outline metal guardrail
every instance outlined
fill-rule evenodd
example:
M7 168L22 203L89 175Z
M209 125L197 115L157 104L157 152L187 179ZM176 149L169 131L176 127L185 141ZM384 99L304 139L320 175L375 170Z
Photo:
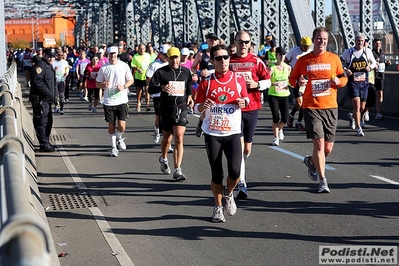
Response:
M17 69L15 61L0 80L0 181L0 264L9 266L14 265L25 265L36 266L59 265L51 235L45 216L41 201L37 199L38 191L33 139L34 132L31 118L22 101L22 94L17 79Z

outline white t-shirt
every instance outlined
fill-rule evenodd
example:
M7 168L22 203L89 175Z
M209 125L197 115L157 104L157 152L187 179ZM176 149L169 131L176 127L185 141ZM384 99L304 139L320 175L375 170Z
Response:
M290 63L289 63L292 69L293 69L297 61L300 57L305 55L311 52L313 50L311 49L307 50L309 51L303 52L302 51L298 45L290 50L289 51L286 56L286 59L290 61Z
M168 65L168 62L163 62L159 59L157 59L150 65L146 72L146 77L148 78L152 78L152 77L156 71L158 69L164 66ZM159 92L160 93L152 94L151 97L160 97L161 93Z
M67 61L63 59L62 59L59 61L55 60L52 65L53 65L53 69L55 70L56 74L56 78L57 82L59 82L64 81L66 76L67 75L64 75L69 73L69 65Z
M119 91L117 87L119 85L123 85L129 80L133 80L133 77L129 67L125 62L118 60L117 64L107 64L101 67L99 71L96 80L98 82L110 81L110 87L104 89L104 105L111 106L115 106L123 104L128 103L128 89L126 89Z

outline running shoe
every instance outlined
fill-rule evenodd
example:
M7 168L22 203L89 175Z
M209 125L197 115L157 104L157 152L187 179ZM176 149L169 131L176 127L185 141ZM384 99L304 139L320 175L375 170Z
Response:
M86 101L89 101L88 97L86 95L83 99Z
M92 103L89 103L88 110L91 111L92 111Z
M160 134L154 134L154 135L153 139L154 143L159 143L160 139Z
M97 107L93 107L93 111L92 109L93 113L97 113L98 112L96 108Z
M185 175L182 173L181 168L177 168L174 170L173 177L176 181L182 181L187 179Z
M146 111L151 111L151 108L147 105L146 107Z
M126 150L126 145L124 141L125 138L121 138L117 140L117 144L118 148L122 150Z
M167 159L163 159L161 154L160 158L159 156L160 167L161 171L165 174L170 174L171 172L170 167L169 169L168 161Z
M202 129L201 126L202 128L202 123L204 123L200 120L199 120L196 127L195 133L197 137L201 137L203 133Z
M365 135L361 127L357 127L359 128L356 128L356 136L365 136Z
M231 192L228 196L225 187L223 197L225 201L224 211L230 216L232 216L236 214L237 208L235 201L234 202L233 192Z
M168 153L173 153L174 150L171 144L168 150Z
M284 136L283 129L281 129L280 131L279 129L278 136L279 140L284 140Z
M240 199L244 200L248 198L249 196L247 189L243 184L239 184L238 187L238 191L237 198Z
M59 113L59 107L57 106L55 106L54 111L54 113Z
M138 111L136 112L140 112L141 110L141 103L138 103L137 106L136 110Z
M383 115L381 113L377 113L375 119L378 120L382 120L383 119Z
M363 115L363 120L367 122L368 120L369 122L369 112L367 111L365 111Z
M353 130L355 130L356 127L354 117L353 119L353 115L352 113L348 113L349 125L349 127Z
M328 186L327 179L325 178L322 180L320 180L318 191L320 193L330 193L330 190Z
M303 131L305 131L306 130L304 126L303 126L301 122L297 122L295 125L296 130Z
M113 147L111 153L111 157L118 157L119 151L116 147Z
M292 128L293 127L293 123L294 117L289 114L288 121L287 122L287 126L288 128Z
M311 180L316 181L317 181L319 177L317 171L315 167L311 161L312 156L308 155L306 157L305 155L304 162L305 164L308 168L308 175Z
M64 115L64 110L60 110L59 114L60 112L60 115Z
M272 143L273 146L279 146L279 138L276 137L276 139L275 137Z
M212 221L216 223L221 222L225 222L225 218L223 212L223 206L215 206L213 212L212 217Z

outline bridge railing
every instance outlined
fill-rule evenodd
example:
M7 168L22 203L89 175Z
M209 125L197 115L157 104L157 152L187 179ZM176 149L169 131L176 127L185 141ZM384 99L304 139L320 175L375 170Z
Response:
M35 265L39 266L54 265L59 265L51 235L46 218L37 185L37 176L33 141L34 135L34 129L30 115L23 103L20 85L17 81L17 65L14 63L0 79L0 230L0 265Z

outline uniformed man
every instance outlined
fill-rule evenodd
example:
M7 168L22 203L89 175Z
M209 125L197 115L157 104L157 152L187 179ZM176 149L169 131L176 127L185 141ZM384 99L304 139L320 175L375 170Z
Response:
M31 76L31 81L30 100L32 104L33 112L33 122L38 140L40 144L39 152L54 152L55 148L49 143L49 138L53 123L52 110L51 105L55 102L56 98L55 81L56 81L55 72L52 67L55 58L55 54L50 49L46 49L42 58L35 56L33 60L35 64L32 69Z

